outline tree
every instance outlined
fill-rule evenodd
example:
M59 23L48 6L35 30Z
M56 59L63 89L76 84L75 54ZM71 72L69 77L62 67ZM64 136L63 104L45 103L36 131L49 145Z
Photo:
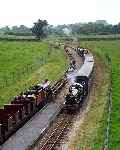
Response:
M33 28L31 29L33 34L39 39L46 37L46 28L48 24L46 20L41 20L39 19L36 23L35 21Z

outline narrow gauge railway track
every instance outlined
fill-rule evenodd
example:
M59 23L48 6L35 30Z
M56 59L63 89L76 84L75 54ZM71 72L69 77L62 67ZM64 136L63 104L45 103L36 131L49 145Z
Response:
M67 128L67 126L68 128L72 120L73 116L74 115L62 114L63 113L59 114L59 115L56 122L53 124L49 130L41 140L36 143L32 149L33 150L50 150L54 149L54 148L61 138Z
M56 127L54 130L51 134L50 136L45 142L40 149L41 150L51 150L54 146L55 144L58 140L64 131L66 127L69 123L70 122L63 119L60 123L59 121L59 125L58 123Z
M60 94L60 90L67 84L67 80L64 74L51 88L53 93L53 97L55 100L55 96L56 97L59 92Z

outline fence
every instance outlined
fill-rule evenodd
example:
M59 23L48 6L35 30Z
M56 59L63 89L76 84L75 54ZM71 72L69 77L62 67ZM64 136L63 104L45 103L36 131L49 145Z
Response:
M109 139L110 131L111 119L112 105L112 68L111 59L109 55L107 53L106 55L106 59L109 66L110 74L110 85L108 91L108 103L107 114L108 112L107 121L107 125L105 131L104 148L103 146L103 149L105 150L109 150Z
M36 63L32 64L26 64L26 65L25 67L20 69L13 72L8 72L8 73L4 71L3 75L4 73L4 75L0 77L0 89L4 88L12 84L17 81L18 81L23 78L23 76L27 75L35 70L39 67L43 66L47 61L47 56L40 56L42 57L37 58L39 57L36 58ZM48 54L49 56L49 53Z
M31 64L25 64L27 65L23 68L20 68L19 70L12 72L7 73L5 70L2 74L4 75L2 76L0 76L0 89L2 89L14 83L15 82L20 80L20 78L21 80L23 76L27 75L32 72L38 68L39 68L45 64L47 63L49 55L50 56L54 51L52 50L57 49L61 48L59 47L54 44L50 45L52 44L49 44L48 51L46 55L44 56L36 57L36 61L35 62L37 63Z

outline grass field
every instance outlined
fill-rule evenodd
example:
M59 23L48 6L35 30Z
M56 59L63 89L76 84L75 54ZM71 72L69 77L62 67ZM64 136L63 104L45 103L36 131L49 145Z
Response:
M32 85L41 81L46 78L50 80L56 80L64 72L60 70L65 70L67 66L68 62L65 57L64 52L60 49L49 48L48 42L7 42L3 41L5 42L0 42L0 106L2 106L10 101L13 96L18 94L19 92L23 91ZM112 120L110 134L110 150L120 150L120 111L119 107L120 103L120 76L119 78L120 70L120 39L115 41L96 41L82 42L81 44L86 47L91 48L94 53L105 63L105 54L109 54L112 59ZM105 85L101 87L101 91L97 93L99 102L97 100L94 108L93 106L90 114L89 112L89 120L86 120L86 124L87 128L84 127L88 134L83 137L83 141L80 142L81 146L87 144L88 148L92 150L101 150L103 145L104 135L104 131L106 124L106 109L105 105L104 100L107 100L106 96L107 88L106 83L103 84ZM99 112L96 108L100 108ZM92 128L95 126L96 124L96 128ZM101 114L102 110L104 112ZM90 123L90 127L89 124L87 124Z
M50 80L56 80L59 76L63 74L63 72L66 68L68 63L68 61L65 56L63 50L61 49L50 48L48 43L46 42L7 42L3 41L5 42L0 42L0 106L3 106L4 104L9 102L13 96L18 94L22 91L23 91L32 85L36 83L40 82L46 78Z
M120 75L119 77L120 73L120 40L116 40L118 41L102 41L96 42L98 41L87 42L81 43L81 44L90 48L101 58L101 60L105 61L105 54L108 54L112 59L112 119L110 133L110 140L109 147L110 145L110 150L120 150ZM102 123L98 129L97 136L99 138L95 138L93 142L95 145L93 149L99 149L99 145L104 141L101 139L100 138L104 132L104 122ZM97 144L97 145L95 144L96 142Z

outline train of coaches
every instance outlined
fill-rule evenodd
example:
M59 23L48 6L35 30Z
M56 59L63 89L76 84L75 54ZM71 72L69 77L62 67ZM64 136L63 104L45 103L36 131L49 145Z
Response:
M61 79L52 86L50 86L50 82L46 79L43 84L38 84L32 87L27 91L22 93L17 96L14 97L10 104L4 105L4 109L0 109L0 144L1 144L14 132L29 119L34 114L49 102L51 102L62 87L66 84L66 80L65 79ZM74 106L79 106L80 103L84 98L87 95L89 86L89 81L93 68L94 64L94 60L92 55L85 49L79 47L75 49L79 55L83 58L84 62L82 66L77 72L77 73L74 78L75 79L73 84L69 86L69 93L65 96L65 100L64 104L67 109L72 108L70 107L75 108ZM76 64L74 59L69 51L67 51L67 47L66 46L66 51L71 61L71 67L74 72L76 66Z

